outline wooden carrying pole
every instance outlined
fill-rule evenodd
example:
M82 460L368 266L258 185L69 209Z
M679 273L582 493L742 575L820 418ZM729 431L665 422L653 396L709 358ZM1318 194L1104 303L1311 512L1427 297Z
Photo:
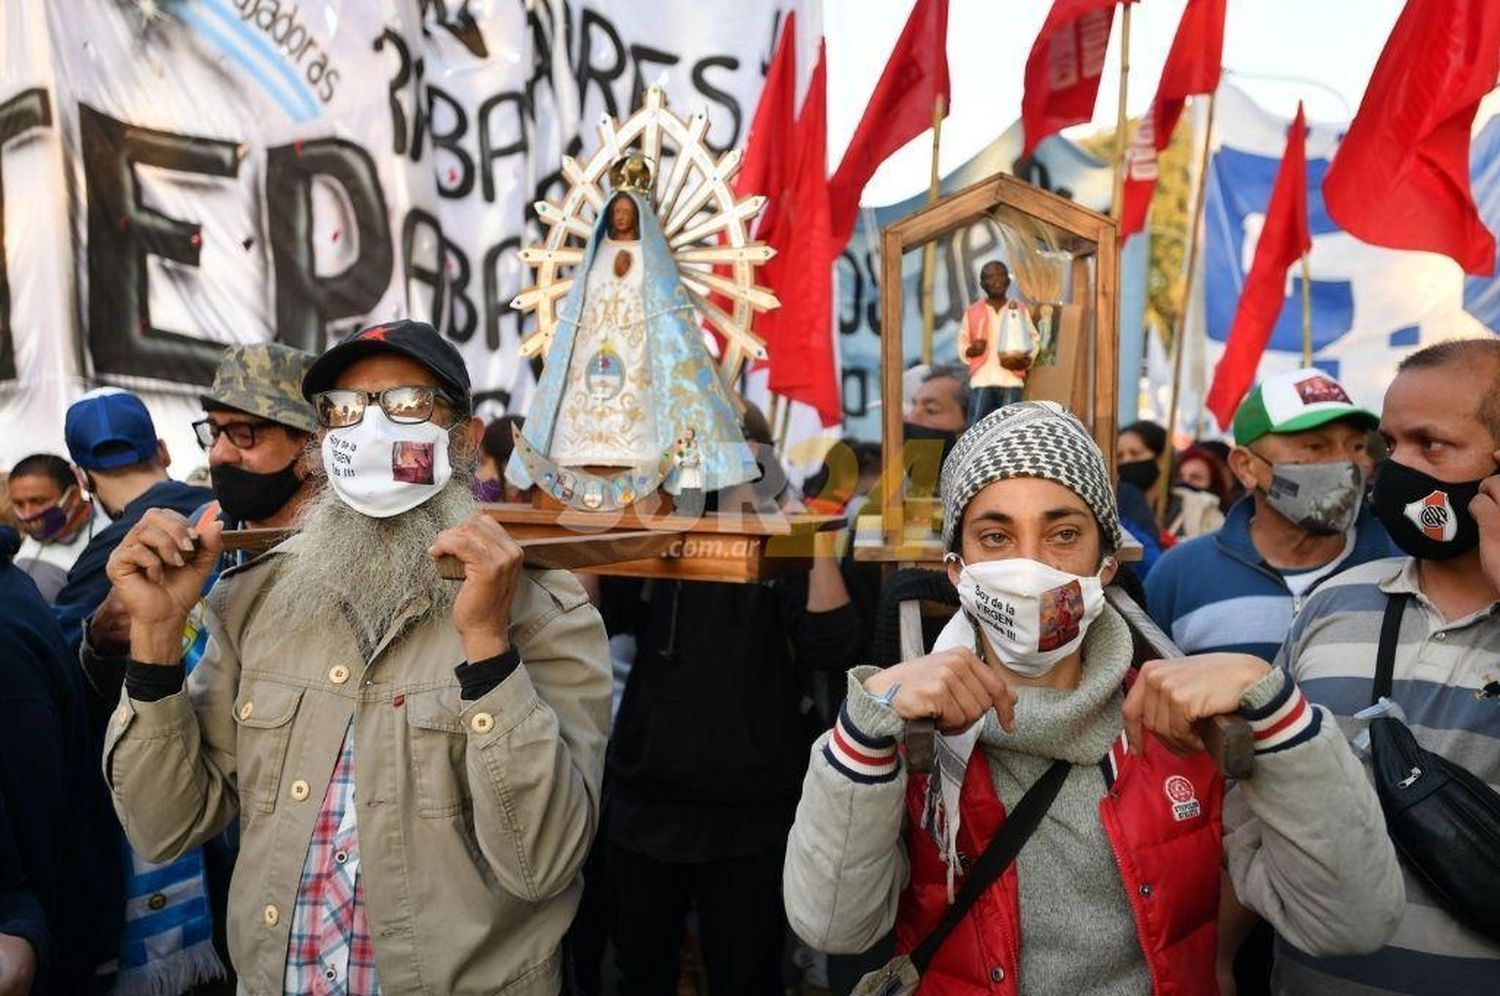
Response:
M936 259L936 242L930 242L924 247L922 282L923 334L921 355L923 364L931 366L934 360L934 338L935 316L934 290ZM945 111L945 98L940 94L935 100L933 109L930 178L927 201L929 205L937 201L940 191L939 157L941 136L941 126Z
M664 555L683 532L674 530L633 530L627 531L569 535L554 537L522 537L514 540L522 550L525 566L540 570L577 570ZM222 540L225 551L244 551L256 554L263 553L292 536L296 530L280 528L244 528L222 532ZM439 575L446 580L464 580L464 564L456 558L447 555L438 558Z
M1199 245L1199 233L1205 206L1212 135L1215 118L1216 92L1209 94L1207 116L1199 164L1198 181L1193 214L1189 225L1185 282L1183 300L1176 318L1172 345L1174 354L1168 423L1167 443L1162 456L1164 463L1160 477L1161 482L1156 502L1158 514L1164 514L1170 499L1175 456L1174 438L1177 426L1188 312L1195 278Z
M1129 65L1131 6L1129 0L1123 0L1119 90L1117 105L1117 123L1116 146L1113 167L1113 180L1111 210L1111 217L1118 221L1122 216L1123 207L1124 163L1128 148L1127 96Z

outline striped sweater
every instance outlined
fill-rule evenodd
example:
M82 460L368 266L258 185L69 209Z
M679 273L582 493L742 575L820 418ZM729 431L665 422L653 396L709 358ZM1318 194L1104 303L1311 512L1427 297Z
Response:
M1231 507L1223 527L1218 532L1187 541L1166 552L1145 579L1149 611L1154 620L1186 653L1241 652L1272 661L1286 636L1299 606L1279 572L1265 562L1251 540L1250 525L1254 512L1254 501L1249 495ZM1397 553L1380 523L1365 508L1356 522L1353 548L1328 574Z
M1405 610L1394 663L1392 698L1400 704L1418 741L1500 790L1500 670L1500 603L1464 618L1447 622L1419 592L1415 560L1403 556L1366 563L1332 578L1312 594L1296 620L1277 663L1288 671L1309 699L1328 708L1350 736L1366 724L1349 718L1370 704L1378 639L1388 594L1413 594ZM1279 940L1274 990L1280 993L1361 996L1392 993L1441 994L1500 992L1500 946L1461 925L1437 905L1411 873L1404 868L1407 909L1390 945L1371 955L1316 960Z

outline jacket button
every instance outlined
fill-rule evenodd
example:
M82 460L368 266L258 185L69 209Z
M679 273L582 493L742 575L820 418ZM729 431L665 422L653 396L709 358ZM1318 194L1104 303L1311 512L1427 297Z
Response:
M329 669L328 678L335 684L342 684L346 682L350 676L350 671L345 665L336 665Z
M248 720L253 714L254 709L252 701L246 701L239 707L238 716L241 721Z
M128 706L122 705L116 710L115 718L118 723L123 724L127 722L130 718L130 712Z
M1142 884L1139 888L1139 892L1142 897L1149 898L1153 895L1153 887L1149 884Z
M989 976L990 980L995 983L1000 983L1005 980L1006 974L1003 967L995 966L990 969Z
M263 914L263 918L266 925L272 927L276 926L279 921L279 911L275 905L267 905L264 909Z
M309 797L310 789L308 782L302 779L297 779L290 785L290 795L294 801L304 801Z
M488 713L484 712L480 712L471 717L470 726L474 733L479 734L484 734L489 732L494 726L494 722L493 717Z

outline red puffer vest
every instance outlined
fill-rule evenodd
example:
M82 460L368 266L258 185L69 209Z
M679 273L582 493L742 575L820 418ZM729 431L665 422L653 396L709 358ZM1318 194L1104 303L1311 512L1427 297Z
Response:
M1130 902L1155 996L1212 996L1217 993L1214 969L1222 842L1223 780L1206 753L1179 759L1149 735L1144 756L1130 755L1119 740L1102 763L1109 788L1098 811ZM1021 924L1015 863L980 898L938 951L923 977L918 996L967 996L1017 993ZM900 902L897 922L898 952L907 953L935 927L948 905L947 870L935 841L921 823L929 776L911 777L906 797L911 878ZM965 864L975 861L1005 819L982 748L970 760L962 788L958 848ZM1089 958L1088 939L1080 936L1077 948L1056 953L1060 957Z

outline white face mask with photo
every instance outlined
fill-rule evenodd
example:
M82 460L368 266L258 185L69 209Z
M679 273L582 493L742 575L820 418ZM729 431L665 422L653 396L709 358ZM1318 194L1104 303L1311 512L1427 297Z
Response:
M327 430L322 443L323 464L330 484L345 503L358 512L376 518L386 518L408 511L440 492L450 480L451 470L448 454L448 430L430 421L414 424L394 424L377 405L368 406L360 423L346 428Z
M981 628L991 647L1008 669L1027 677L1041 677L1080 646L1089 625L1100 613L1105 602L1100 576L1077 576L1027 558L1014 558L963 565L956 588L965 613Z

